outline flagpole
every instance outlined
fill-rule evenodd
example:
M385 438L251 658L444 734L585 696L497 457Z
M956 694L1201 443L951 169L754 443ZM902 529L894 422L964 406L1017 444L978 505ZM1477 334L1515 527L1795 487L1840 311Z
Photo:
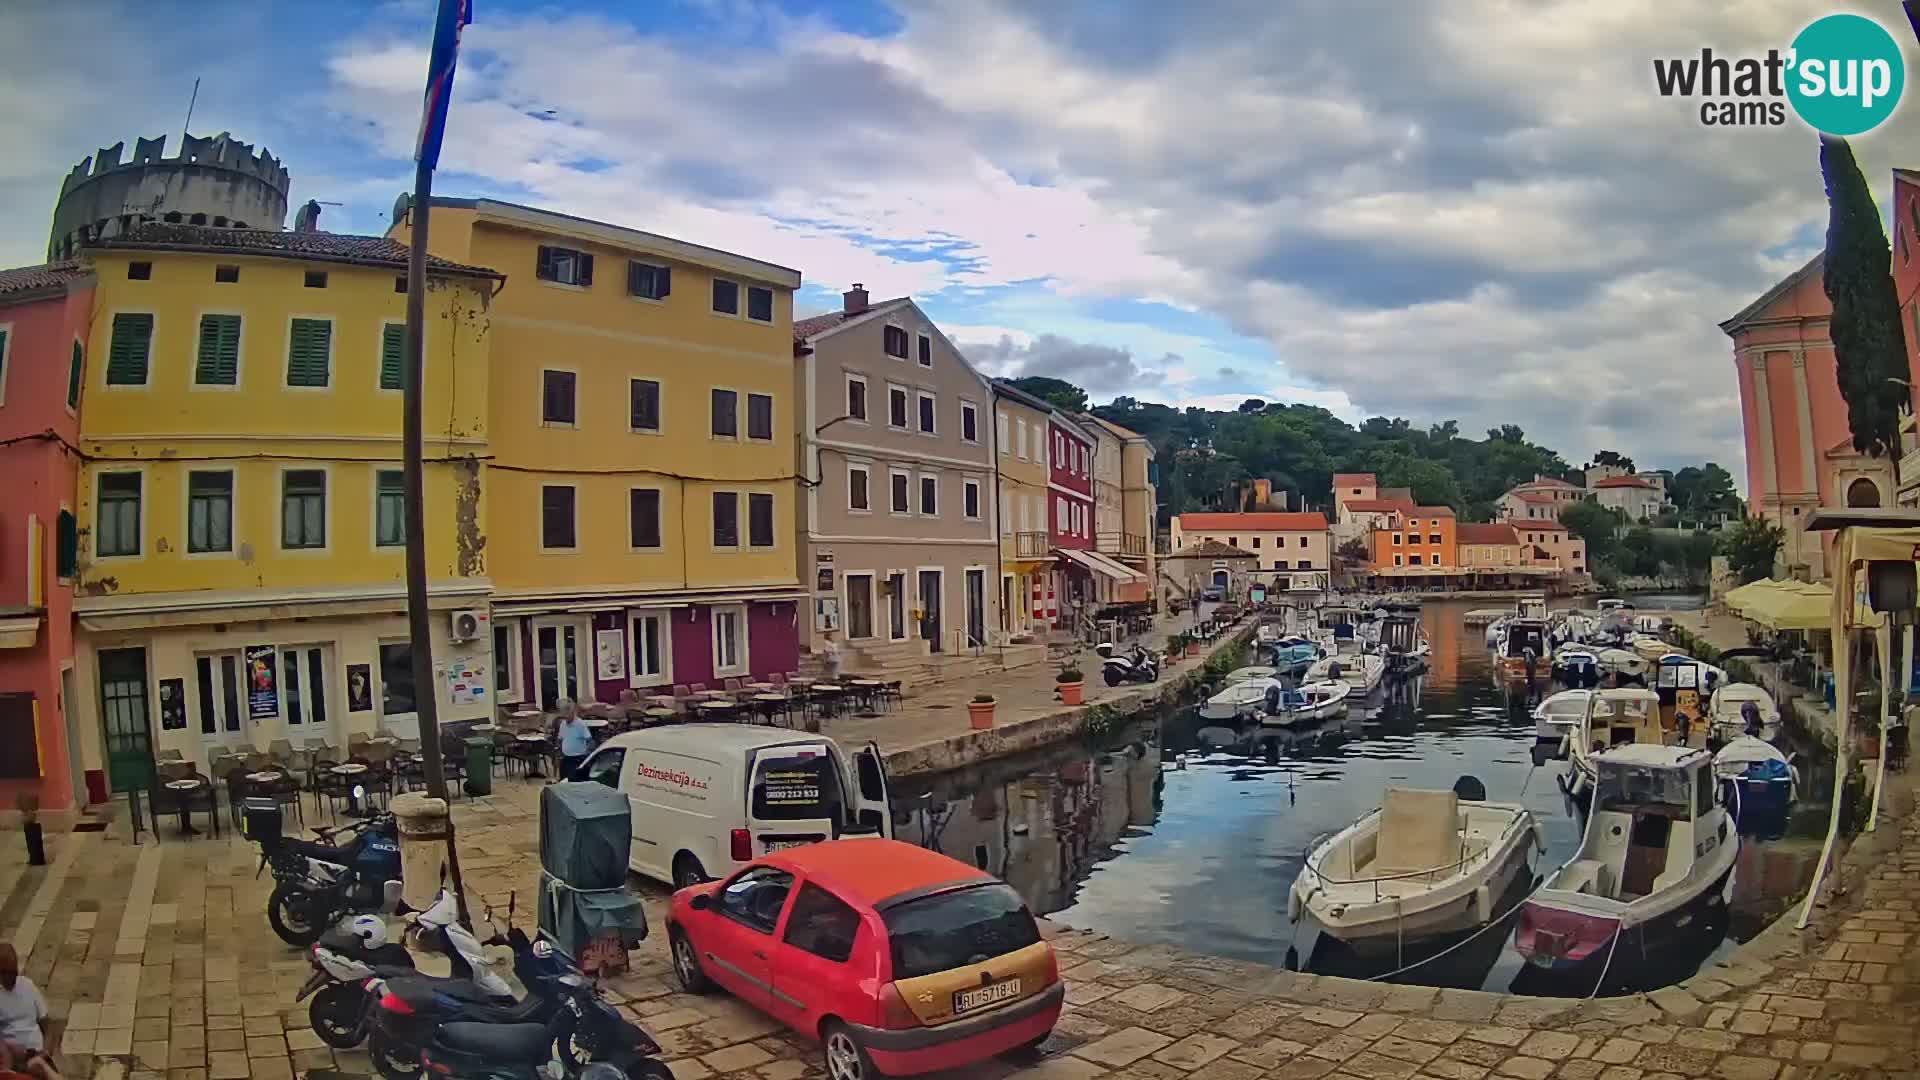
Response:
M437 153L427 153L423 145L417 153L414 190L409 210L410 240L403 363L403 461L405 554L408 624L422 768L429 795L450 804L441 750L438 711L439 682L435 676L432 651L424 527L423 426L422 414L424 305L432 180ZM447 864L461 922L471 926L450 812L446 824ZM437 43L449 21L458 18L462 0L439 0L435 24ZM434 82L439 73L429 68L426 110L436 108ZM431 116L423 118L423 127L432 123Z

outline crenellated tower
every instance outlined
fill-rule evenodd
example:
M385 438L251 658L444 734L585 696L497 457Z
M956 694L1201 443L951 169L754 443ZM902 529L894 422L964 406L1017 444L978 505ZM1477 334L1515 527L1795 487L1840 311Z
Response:
M142 222L160 221L239 228L276 229L284 227L290 179L286 168L264 149L258 151L224 132L212 137L185 136L177 156L164 157L165 136L138 139L131 159L123 162L124 142L102 149L75 166L64 181L54 211L48 251L49 262L73 257L88 240L114 236Z

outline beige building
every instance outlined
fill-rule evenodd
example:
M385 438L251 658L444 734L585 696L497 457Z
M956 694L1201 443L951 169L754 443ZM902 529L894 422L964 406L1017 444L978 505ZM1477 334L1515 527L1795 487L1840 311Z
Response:
M1630 521L1643 521L1658 514L1665 501L1663 490L1636 475L1620 475L1599 480L1593 484L1591 494L1600 505L1623 512Z
M1534 480L1514 486L1495 501L1501 515L1509 519L1557 521L1562 507L1585 498L1586 492L1581 488L1562 480L1545 476L1536 476Z
M1516 567L1524 564L1523 546L1518 531L1512 523L1497 522L1488 524L1464 523L1457 525L1458 564L1464 569L1487 569Z
M1580 575L1588 574L1588 568L1584 541L1571 533L1565 525L1553 520L1512 520L1504 523L1514 527L1522 545L1523 562L1537 566L1551 566Z
M1263 581L1279 589L1326 587L1331 557L1329 525L1320 512L1256 512L1252 513L1190 513L1175 516L1172 521L1172 549L1176 552L1195 544L1217 542L1254 556Z
M799 439L799 471L809 482L801 506L802 572L811 593L810 616L801 629L803 645L816 652L826 629L839 631L847 669L898 670L933 654L965 654L990 642L989 630L1000 625L992 397L988 385L909 297L872 303L858 284L844 295L843 309L794 323L795 371L804 412Z
M1134 431L1090 415L1083 415L1082 426L1097 437L1094 474L1096 510L1095 550L1145 574L1145 582L1118 584L1120 599L1147 599L1147 583L1157 578L1157 556L1153 546L1158 514L1155 457L1151 441Z
M1265 578L1260 561L1251 553L1214 540L1197 540L1183 546L1176 543L1167 558L1161 561L1157 587L1162 601L1179 600L1192 603L1207 589L1219 589L1222 599L1243 600L1252 582Z

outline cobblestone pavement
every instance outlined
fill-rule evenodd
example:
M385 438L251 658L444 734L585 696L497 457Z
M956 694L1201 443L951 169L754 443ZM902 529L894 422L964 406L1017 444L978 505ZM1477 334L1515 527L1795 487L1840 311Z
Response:
M1654 995L1586 1002L1355 982L1300 974L1050 927L1069 986L1067 1011L1042 1057L1019 1063L994 1062L948 1076L1037 1079L1099 1076L1225 1080L1564 1078L1571 1080L1658 1080L1707 1076L1738 1080L1920 1075L1911 1011L1920 997L1920 965L1911 943L1920 926L1920 819L1910 814L1855 852L1841 898L1805 937L1778 925L1728 964ZM52 1003L54 1043L69 1077L114 1080L279 1080L317 1070L368 1074L365 1052L327 1050L292 1001L307 964L270 932L262 909L271 879L254 879L254 852L240 840L181 839L134 845L112 832L53 836L53 866L27 870L10 843L0 862L0 939L14 940ZM781 1080L822 1075L812 1045L725 997L690 997L674 989L658 919L664 891L649 890L653 935L608 991L667 1048L676 1077ZM524 925L536 875L537 784L507 779L488 798L459 801L455 810L466 877L481 898L500 905L518 888ZM421 966L444 971L437 956Z

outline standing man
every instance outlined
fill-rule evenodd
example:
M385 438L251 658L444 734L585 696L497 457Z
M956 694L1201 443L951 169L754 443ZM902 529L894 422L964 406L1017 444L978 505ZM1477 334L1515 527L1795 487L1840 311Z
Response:
M10 943L0 942L0 1071L14 1070L45 1080L60 1080L60 1076L46 1050L45 1038L48 1013L46 1002L32 981L20 973L17 953Z
M559 714L556 725L561 764L559 780L573 780L576 771L593 748L593 742L591 730L579 715L576 703L570 699L559 701Z
M829 629L823 632L823 639L821 650L823 663L829 682L838 683L841 675L842 659L841 650L835 630Z

